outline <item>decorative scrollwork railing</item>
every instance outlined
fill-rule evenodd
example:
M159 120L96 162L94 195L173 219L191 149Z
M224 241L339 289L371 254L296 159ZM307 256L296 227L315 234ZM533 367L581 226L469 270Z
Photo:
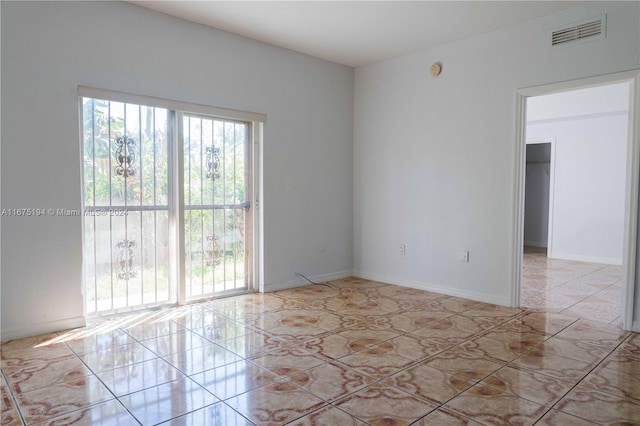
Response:
M133 138L126 136L121 136L116 138L115 142L117 146L116 153L116 160L117 164L114 171L117 176L122 176L126 178L136 174L136 170L133 166L135 159L135 152L134 150L136 142Z
M120 270L117 274L117 278L120 280L128 280L137 276L137 272L134 270L135 260L134 248L136 247L136 242L132 240L123 239L116 244L116 248L118 249L118 255L117 260Z
M220 171L219 173L220 165L220 149L213 146L205 147L206 151L206 178L216 179L220 178Z

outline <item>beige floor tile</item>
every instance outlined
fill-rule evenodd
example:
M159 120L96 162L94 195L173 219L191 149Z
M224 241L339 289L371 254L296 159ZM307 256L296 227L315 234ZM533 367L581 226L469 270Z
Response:
M439 405L459 394L473 385L473 382L451 374L442 371L424 364L421 364L402 371L392 376L388 379L384 381L385 385L393 386L410 394Z
M443 352L425 361L426 364L432 367L455 375L473 381L478 381L491 374L504 366L505 362L492 358L488 358L478 353L470 353L464 347L458 346Z
M457 412L464 416L488 425L532 425L549 409L545 406L516 396L492 387L477 385L446 403L445 407Z
M640 404L640 380L636 377L624 373L619 371L599 367L590 373L581 383L582 388L586 389L590 388L597 391L614 395L628 399Z
M24 367L18 366L7 367L3 369L6 378L12 391L16 393L22 393L63 382L78 379L84 376L91 374L91 371L76 357L67 357L63 358L55 358L48 362L40 363Z
M629 333L616 326L581 319L563 330L556 335L557 338L572 341L577 341L600 347L607 349L613 349L623 341L629 334Z
M634 377L640 381L640 354L636 356L623 351L615 351L610 354L602 364L602 367L610 369L624 373Z
M288 347L292 344L263 332L259 332L255 331L236 338L217 342L217 344L243 358L247 358L252 357L278 349L283 349Z
M509 341L493 338L496 334L490 333L481 337L460 344L460 347L470 353L490 359L495 359L501 361L511 361L523 353L527 351L536 344L536 339L523 337L523 340L515 340Z
M286 426L366 426L366 423L363 422L339 409L332 406L326 406L295 421Z
M275 381L277 376L247 360L243 360L199 373L191 376L191 379L202 386L215 396L223 400L231 398L259 387L267 385Z
M452 411L442 407L432 412L415 423L411 426L481 426L481 424Z
M399 354L399 348L391 341L386 341L381 343L367 348L347 356L340 358L338 362L363 374L378 379L386 378L399 371L412 365L415 361Z
M121 396L182 378L184 375L161 358L157 358L102 372L97 374L101 381L117 396Z
M572 359L559 356L546 354L532 350L513 361L512 365L521 368L527 369L531 371L559 379L577 380L588 374L593 365Z
M87 353L79 356L82 360L92 371L96 373L113 369L149 360L158 356L139 343L135 342L127 345L113 347L95 352Z
M211 342L200 335L188 330L178 332L160 337L140 341L142 344L157 355L161 357L201 347L211 343Z
M572 324L577 320L575 318L571 318L561 314L556 314L548 312L529 312L524 315L515 318L503 326L499 327L501 329L505 329L509 328L524 332L528 331L536 333L541 333L547 335L553 335Z
M243 394L225 401L228 405L253 422L262 425L282 425L312 412L326 405L324 401L292 384L286 381L279 381Z
M559 379L539 374L529 370L521 369L510 366L507 366L481 381L483 385L494 387L525 399L545 405L550 406L559 400L576 382L572 380Z
M216 397L188 378L183 378L139 391L119 398L122 403L134 416L140 423L153 425L188 413L220 401Z
M2 368L13 367L17 367L24 368L34 366L39 364L48 363L52 361L75 357L74 353L64 343L46 344L46 343L41 346L34 346L19 348L13 348L9 350L2 349L2 360L1 364Z
M577 417L600 424L636 424L640 418L640 405L629 400L612 395L592 390L588 387L584 387L579 385L558 403L554 408Z
M56 417L50 419L38 424L38 426L57 426L61 425L70 426L91 426L98 425L105 426L134 425L138 424L134 417L128 413L121 403L115 400L110 401L92 406Z
M556 426L560 425L565 426L592 426L597 424L554 409L548 412L536 425L552 426Z
M14 401L10 394L7 386L4 381L0 376L0 394L1 400L0 415L0 419L3 426L20 426L23 424L17 409Z
M224 403L219 402L175 418L161 424L161 426L185 426L208 425L253 426L254 424Z
M119 346L136 343L135 339L121 330L108 328L102 329L96 327L85 333L78 331L64 335L64 340L76 354L81 355L87 353L100 351Z
M27 423L37 423L65 414L113 399L112 395L107 389L95 376L91 375L70 381L57 384L16 395L19 408Z
M163 359L186 375L192 375L198 373L241 360L239 356L228 350L214 343L210 343L205 346L173 354L163 358Z
M328 363L294 375L289 378L290 382L308 391L327 402L331 402L343 397L369 385L376 380L341 365Z
M336 402L334 405L340 409L372 425L408 425L423 417L438 407L421 399L392 387L381 385L372 385Z
M592 365L606 357L610 350L601 347L595 346L578 341L570 341L552 337L532 349L531 354L540 356L549 355L554 355L577 360Z
M323 359L299 348L288 348L274 351L255 357L251 358L251 361L274 374L281 377L288 377L303 371L305 371L324 363Z

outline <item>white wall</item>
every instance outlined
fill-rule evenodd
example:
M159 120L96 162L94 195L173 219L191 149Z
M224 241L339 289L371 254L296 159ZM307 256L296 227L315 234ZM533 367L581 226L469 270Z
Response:
M598 117L577 118L531 124L527 125L527 137L534 139L550 136L556 137L554 193L554 204L552 220L552 250L550 257L603 263L622 264L626 173L626 156L628 137L628 113L622 112L614 115L604 114Z
M352 69L119 2L1 2L2 95L2 208L81 208L77 86L83 85L267 114L264 149L264 272L266 288L298 283L295 271L314 276L348 275L352 265L352 149L353 73ZM81 289L81 225L79 217L48 217L28 218L2 217L2 339L78 325L82 322L83 308Z
M521 88L640 68L640 11L638 2L591 3L511 27L356 69L355 89L354 158L354 268L358 275L466 296L507 305L512 299L513 284L515 211L516 91ZM551 48L549 44L550 30L607 13L607 38ZM428 74L429 66L437 60L443 63L443 74L435 79ZM470 249L470 263L459 261L461 249ZM406 243L406 257L398 254L399 243Z
M551 166L551 143L535 143L526 145L525 201L524 228L524 244L527 246L542 247L546 248L548 245L548 235L549 213Z

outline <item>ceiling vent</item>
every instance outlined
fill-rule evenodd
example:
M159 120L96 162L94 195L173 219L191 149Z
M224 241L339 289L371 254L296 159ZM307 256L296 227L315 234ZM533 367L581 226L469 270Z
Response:
M555 46L568 43L572 43L578 41L589 41L597 39L604 38L606 34L606 14L600 17L583 21L561 29L556 30L551 33L551 42L552 46Z

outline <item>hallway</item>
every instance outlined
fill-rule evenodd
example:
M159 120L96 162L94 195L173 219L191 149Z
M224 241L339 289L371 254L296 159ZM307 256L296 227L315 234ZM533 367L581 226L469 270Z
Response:
M531 247L526 246L524 250L523 263L522 288L521 295L523 308L539 309L585 319L619 325L620 323L622 279L622 266L591 263L547 258L545 248Z

